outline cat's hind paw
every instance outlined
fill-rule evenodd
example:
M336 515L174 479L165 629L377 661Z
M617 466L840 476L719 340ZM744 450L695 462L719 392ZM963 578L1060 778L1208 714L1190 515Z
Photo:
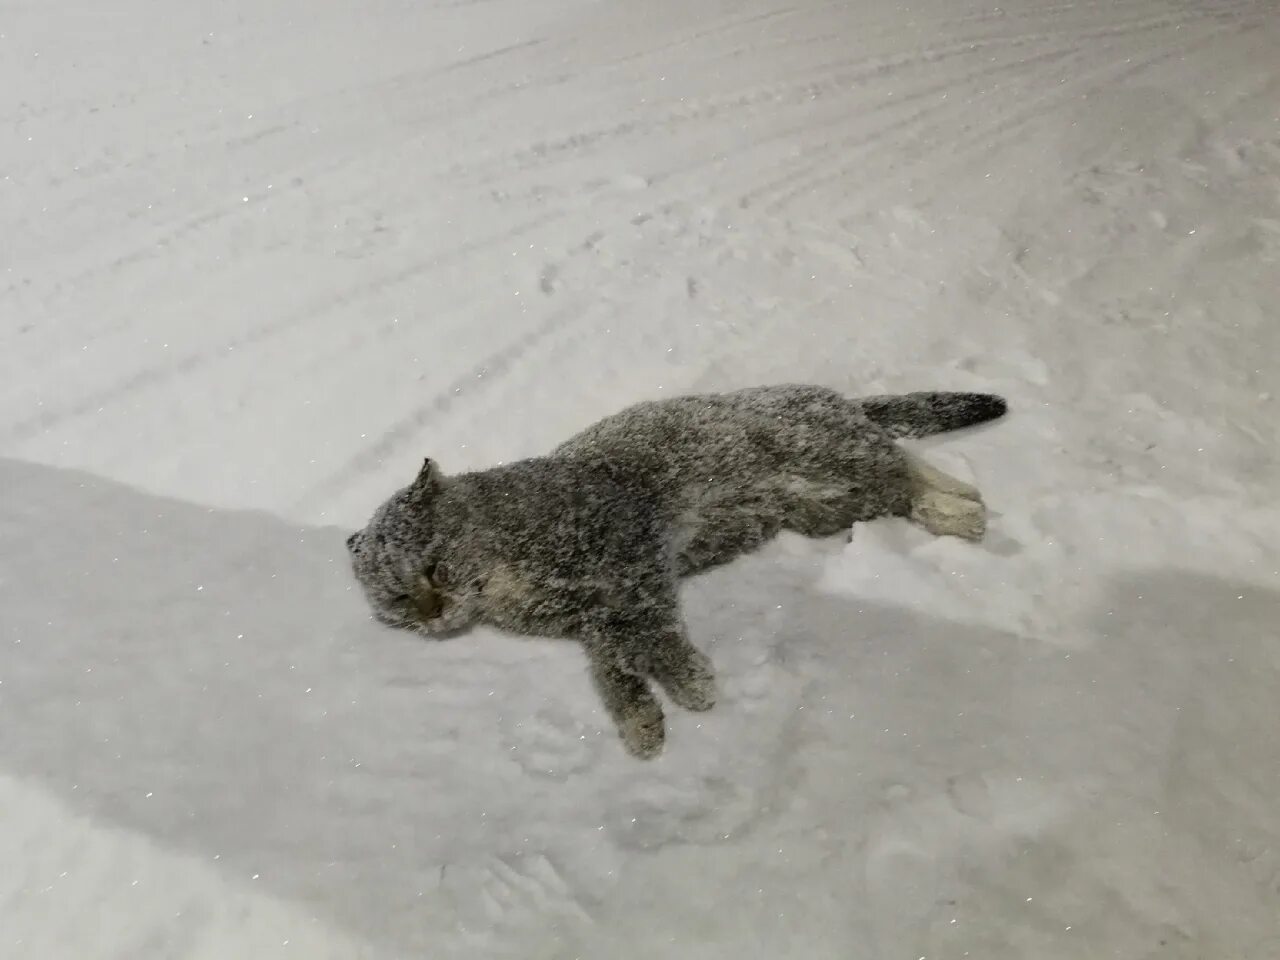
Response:
M634 705L618 722L618 728L627 752L640 759L652 759L662 752L665 740L665 728L662 708L655 700Z
M981 540L986 531L986 511L982 503L955 494L930 489L918 494L911 506L910 518L930 532L939 536L954 536L974 541Z

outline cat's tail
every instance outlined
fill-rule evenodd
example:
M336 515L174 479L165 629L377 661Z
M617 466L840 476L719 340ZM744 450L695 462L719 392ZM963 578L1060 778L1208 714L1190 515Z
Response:
M918 392L908 394L867 397L857 401L869 419L884 429L894 438L918 438L974 425L1001 417L1007 410L1007 401L998 395L960 392Z

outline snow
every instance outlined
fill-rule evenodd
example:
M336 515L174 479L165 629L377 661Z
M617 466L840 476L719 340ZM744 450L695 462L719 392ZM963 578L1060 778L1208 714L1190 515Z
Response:
M361 957L1012 958L1280 957L1280 747L1275 736L1280 678L1280 416L1280 16L1267 0L927 0L911 3L434 0L20 1L0 6L0 584L0 957ZM993 511L984 545L935 540L900 521L859 525L850 543L789 538L686 587L689 629L716 664L724 693L709 715L670 711L667 753L650 764L626 758L570 645L479 632L434 645L371 624L350 580L341 539L429 453L454 471L539 453L603 414L642 398L790 379L856 393L927 388L997 390L1014 405L1005 422L920 445L939 466L981 484Z

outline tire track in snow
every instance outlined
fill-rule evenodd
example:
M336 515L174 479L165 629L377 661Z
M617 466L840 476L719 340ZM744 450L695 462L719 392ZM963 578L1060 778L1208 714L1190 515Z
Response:
M847 7L847 0L835 0L819 5L791 6L744 17L729 18L713 27L687 34L674 40L621 57L615 63L628 63L633 61L651 59L657 54L688 46L700 40L723 35L749 25L793 16L797 19L821 21L820 14L825 11ZM1085 0L1076 3L1069 0L1025 10L1005 11L998 7L958 15L926 19L922 23L940 32L972 24L1005 23L1034 18L1066 10L1080 11L1101 7L1109 10L1112 5L1104 0ZM900 18L892 17L859 32L859 41L876 40L903 33L903 24ZM813 42L830 42L830 32L822 28L815 36L799 40L788 38L776 41L772 45L793 48ZM748 46L732 50L726 56L735 57L758 52L759 46ZM705 52L699 57L706 58Z
M445 389L398 420L373 443L365 445L359 454L307 494L299 506L305 508L349 487L355 480L371 471L420 433L432 420L449 412L458 396L487 372L506 370L520 360L529 360L528 354L554 335L562 324L561 314L554 314L515 342L502 346L469 372L457 379ZM970 72L965 79L978 80L1005 73L1019 74L1027 71L1029 62L1048 63L1074 59L1082 55L1080 44L1088 41L1143 32L1170 22L1168 18L1141 18L1124 25L1082 35L1071 46L1041 53L1032 58ZM1024 117L1033 115L1039 107L1038 103L1012 117L1006 116L989 127L997 132L1003 125L1016 124ZM917 128L923 115L947 109L940 106L924 111L918 111L896 125L904 129ZM607 135L610 131L598 131L592 135L577 134L564 140L563 144L576 146ZM912 97L923 98L954 87L957 81L954 77ZM972 44L951 45L942 56L957 56L971 51ZM1013 38L1002 38L1003 42L1034 42L1050 35L1037 33ZM1085 77L1081 82L1095 82L1102 75L1100 70ZM885 132L881 129L867 137L879 141ZM620 125L610 130L633 129L635 125ZM1150 59L1174 55L1168 51ZM980 133L974 142L983 142Z
M957 166L998 151L1000 143L1014 140L1028 121L1062 104L1068 104L1078 98L1078 92L1055 90L1024 107L1016 117L1006 116L956 141L955 149L948 153L941 164L927 165L911 177L916 185L916 195L923 198L930 188L948 184L947 172ZM1174 62L1199 49L1211 47L1222 39L1223 35L1240 29L1240 24L1233 24L1223 29L1193 37L1175 46L1170 46L1147 57L1113 60L1106 70L1091 72L1092 84L1103 88L1144 72L1157 64ZM757 347L741 344L739 350L766 349L777 330L766 326L760 326L750 333ZM870 206L876 194L877 179L873 178L867 187L856 192ZM808 305L797 305L791 315L803 315L811 307L820 311L823 301L821 296ZM776 214L782 210L780 204L773 216L762 217L763 223L776 223ZM812 252L826 256L820 249L809 247ZM863 171L859 169L859 181L863 180Z
M1018 75L1030 61L1046 66L1069 63L1081 58L1080 51L1068 48L1060 48L1043 52L1016 62L985 67L917 89L860 115L860 127L871 114L892 112L908 105L925 101L926 106L874 129L863 129L857 134L841 139L837 145L825 144L809 154L845 154L853 148L871 148L859 154L860 158L898 151L898 143L886 141L886 135L904 131L918 130L924 122L954 109L954 104L934 102L936 98L956 92L957 88L1009 75ZM788 163L786 174L769 180L739 195L734 204L743 209L760 206L774 193L786 187L786 197L810 190L810 185L796 186L795 165ZM814 123L808 121L787 129L779 138L789 137L811 130ZM821 163L807 163L801 169L809 171L821 168ZM769 202L769 210L777 204Z
M914 91L896 99L897 103L913 102L953 91L959 85L1006 75L1014 79L1030 72L1029 65L1049 66L1093 60L1097 51L1086 47L1087 43L1145 33L1162 26L1177 29L1187 22L1162 17L1135 21L1122 26L1094 31L1078 38L1068 46L1042 52L1015 62L987 68L943 80L922 91ZM802 169L811 175L806 179L799 179L795 167L790 167L787 174L749 191L738 198L741 206L762 205L770 214L779 212L798 196L847 175L848 166L842 164L836 172L822 173L823 163L819 160L804 164ZM880 153L900 152L901 142L883 143L885 128L870 132L861 129L856 134L822 146L809 153L819 157L842 156L846 151L860 146L875 145ZM935 104L891 125L888 130L917 130L928 117L957 111L955 102ZM1068 94L1093 83L1107 68L1101 68L1088 73L1074 75L1069 83L1057 85L1051 97L1062 97L1064 86ZM1034 112L1021 110L1015 116L1025 117ZM860 159L873 155L876 151L860 154ZM989 125L977 124L977 129L984 129ZM1212 18L1217 14L1205 14L1203 18ZM1245 3L1236 6L1253 6Z
M22 441L131 397L142 391L168 384L176 378L197 372L213 364L243 355L247 348L255 347L283 335L321 315L355 304L368 295L399 285L441 266L525 234L557 218L560 213L545 213L498 234L452 248L422 261L416 262L357 285L339 295L305 305L275 320L252 328L220 344L191 351L164 363L151 365L69 402L45 408L41 402L39 412L13 421L1 431L9 441Z
M958 137L957 142L964 150L963 154L947 154L945 166L936 169L930 168L925 180L945 180L945 171L958 162L989 151L992 137L1013 137L1025 124L1044 112L1046 103L1051 108L1058 103L1069 101L1079 94L1079 88L1069 86L1064 89L1054 86L1047 97L1038 98L1013 115L1004 115L964 137ZM1190 51L1215 43L1222 38L1222 31L1197 36L1145 58L1113 56L1104 69L1092 72L1082 81L1093 86L1104 86L1141 73L1152 65L1186 55ZM881 129L863 136L869 141L877 142L878 149L867 155L893 154L900 148L897 142L878 143L883 139L885 130ZM900 171L885 171L883 176L867 178L864 170L860 169L858 179L863 185L862 194L874 194L876 185L891 176L900 176ZM756 221L761 233L776 231L776 214L785 210L782 204L770 205L769 214ZM1064 65L1069 65L1086 56L1095 55L1096 51L1076 49L1056 52ZM895 129L910 131L918 128L920 118L918 113L895 125ZM735 217L735 222L740 229L751 221ZM1013 64L992 68L997 70L1016 69L1019 65ZM662 179L669 179L672 174L668 171ZM684 169L694 171L698 167L692 166ZM803 309L791 313L804 314ZM1214 19L1222 19L1220 12ZM1236 29L1234 24L1227 30Z
M352 483L380 466L382 462L415 438L431 421L449 413L460 398L471 399L477 382L485 389L538 346L567 325L578 308L564 307L551 313L535 326L516 339L499 347L445 387L398 419L372 442L365 444L336 471L311 488L298 502L297 509L308 510L350 487Z
M1030 33L936 46L922 52L900 55L889 64L873 62L875 57L853 62L854 69L804 82L766 88L749 95L695 105L690 111L619 129L609 128L595 138L591 132L575 134L539 153L538 163L556 163L568 152L591 148L616 136L672 129L678 124L711 119L729 123L734 112L783 99L783 105L802 101L815 93L842 93L852 84L909 69L974 55L975 51L1012 48L1053 38L1052 33ZM209 367L217 361L285 334L307 320L351 304L364 296L430 271L446 260L469 256L486 245L479 244L395 271L325 302L305 306L274 323L254 327L226 343L208 347L142 370L54 411L45 410L12 426L13 437L23 439L136 393ZM443 401L447 410L452 398L436 396L393 426L389 434L343 469L353 477L382 451L392 451L435 415L431 412ZM1036 54L1036 67L1072 61L1082 53L1079 44L1097 36L1111 37L1170 25L1172 18L1146 18L1075 38L1075 46ZM899 109L904 102L918 102L958 84L1006 75L1031 74L1027 59L983 68L897 99L889 109ZM884 142L886 131L911 131L948 106L930 106L861 138L874 156L897 148ZM780 182L789 190L767 204L767 212L784 211L796 196L846 175L846 165L836 171L821 173L816 180L797 186L793 173ZM1043 106L1038 104L973 132L965 142L979 149L987 138L1016 127ZM532 350L555 334L554 326L543 334L500 345L489 358L508 365L520 358L520 350ZM564 215L562 210L489 238L490 244L500 244ZM1239 4L1200 15L1220 18L1233 10L1257 5ZM212 220L197 218L185 229L198 230ZM215 218L233 215L235 206L208 216ZM1004 22L1002 17L974 15L972 19ZM500 57L504 51L494 51L483 58Z
M1013 48L1065 38L1058 32L1041 30L1016 34L965 38L933 47L886 56L881 54L820 65L813 78L769 85L731 96L681 104L651 118L633 117L609 124L580 129L553 139L539 141L501 156L472 158L454 165L448 175L462 182L488 183L516 172L523 174L560 161L563 157L616 141L650 136L752 110L762 106L799 105L823 96L847 92L851 86L922 66L931 66L953 59L965 59L987 49ZM1070 37L1065 46L1012 64L984 68L959 77L948 77L932 89L942 92L971 76L980 76L989 71L1017 71L1019 65L1041 57L1069 53L1087 53L1081 45L1099 39L1145 32L1153 27L1179 22L1167 14L1159 17L1144 15L1103 28L1093 29ZM829 145L818 149L820 153L835 153L841 148ZM920 98L914 90L898 101ZM1213 11L1199 16L1210 17L1220 15Z
M322 182L368 160L369 136L349 136L350 131L367 129L384 141L389 132L397 143L415 138L431 123L474 112L485 101L501 98L525 87L524 81L505 79L473 91L471 85L435 87L438 80L547 44L547 37L534 37L424 69L415 69L329 93L315 94L276 105L263 112L259 130L227 140L228 129L221 120L182 134L181 150L150 151L97 164L86 179L83 165L76 171L77 181L84 180L87 191L61 204L49 204L47 215L66 215L87 204L101 205L104 185L116 177L156 177L165 170L162 164L175 162L175 154L195 156L210 152L233 154L246 146L293 132L306 137L309 142L294 155L305 157L318 153L312 136L323 128L330 146L328 162L281 170L264 163L277 186L271 190L247 189L237 183L227 183L227 195L236 199L168 222L161 220L151 231L129 231L129 242L122 251L117 240L107 260L93 257L85 268L52 280L43 300L47 305L78 294L82 285L101 281L120 270L169 257L175 244L187 244L221 226L223 234L262 215L261 204L287 197L314 181ZM134 316L130 314L97 327L84 326L86 333L99 337L132 327ZM398 123L389 126L376 120L380 112L370 110L370 103L396 105ZM153 215L149 206L138 205L132 210L112 211L112 219L132 220ZM137 97L126 99L132 106Z
M844 69L809 80L800 80L784 85L771 85L729 97L682 105L654 118L629 120L578 131L550 140L542 140L500 157L458 163L450 171L450 175L464 181L487 183L513 172L525 173L558 161L567 154L633 135L642 136L669 132L678 127L720 119L727 115L765 105L803 104L817 97L845 91L853 84L923 64L970 56L976 51L990 47L1017 46L1047 39L1047 34L1028 34L1023 36L994 38L986 41L961 41L923 53L904 54L887 61L875 56L859 60L841 60L823 67L828 70L838 65ZM937 87L944 90L955 81L950 79ZM976 74L1003 68L984 68ZM488 168L477 176L477 167Z
M410 442L432 421L447 414L460 396L474 397L474 391L466 390L488 374L505 370L522 360L528 361L530 353L552 337L565 324L564 314L560 312L552 315L513 343L504 344L465 374L399 419L373 442L363 446L358 454L306 494L297 506L306 510L327 498L343 491ZM968 75L977 80L1001 72L1026 70L1026 59L1014 64L1004 64L975 71ZM1078 55L1078 48L1074 47L1041 53L1037 58L1050 61ZM902 126L908 128L918 125L921 116L918 112L902 121ZM947 82L918 95L923 97L954 85L955 77ZM955 46L953 55L969 52L971 46ZM881 130L871 136L878 139L885 132ZM1043 39L1044 34L1034 34L1031 39Z
M404 71L370 81L280 102L269 107L251 132L228 137L226 122L221 117L190 130L186 135L190 141L216 141L218 147L237 151L286 132L302 124L304 118L321 119L328 126L335 125L335 117L363 117L368 113L370 103L419 103L415 94L433 94L429 101L431 112L423 118L450 117L470 100L484 100L488 94L508 92L512 85L505 82L477 93L462 91L463 104L458 104L458 88L439 89L430 85L455 73L547 44L548 38L536 37L495 48L435 66ZM117 156L101 173L123 168L136 168L164 157L174 151L148 150L140 153ZM150 91L141 88L126 95L118 95L95 110L108 112L125 106L136 106L140 96ZM28 107L28 113L18 117L6 118L16 123L53 113L56 106L43 108ZM83 108L78 101L72 101L62 108L66 120L73 120ZM288 114L299 115L286 120Z
M938 170L951 169L982 155L989 155L1003 142L1012 140L1023 127L1043 116L1045 111L1078 99L1080 83L1060 85L1059 89L1030 101L1017 111L1004 115L992 123L971 126L950 142L944 164ZM1090 73L1087 87L1091 89L1121 81L1140 74L1151 67L1177 58L1217 42L1223 30L1187 41L1146 57L1129 57L1113 63L1110 69ZM795 190L769 207L772 212L779 212L804 191ZM846 175L838 171L805 190L819 189L827 183ZM931 173L930 179L937 181L937 176ZM1228 33L1233 28L1223 28Z
M416 71L343 91L340 96L310 97L270 110L261 130L227 141L224 127L213 126L192 135L183 152L198 153L211 150L234 150L311 125L306 116L323 116L323 130L340 132L367 124L369 101L380 102L394 96L403 98L392 102L419 102L410 95L414 88L442 78L452 72L488 62L547 42L543 39L535 39L479 54L429 71ZM312 182L331 177L366 161L370 144L360 138L340 137L345 155L321 165L279 171L273 177L282 184L279 190L249 190L230 183L227 194L248 199L222 204L169 224L163 223L129 249L56 282L46 298L51 301L80 286L127 267L165 257L169 246L192 238L223 222L261 215L260 204L285 197ZM405 141L418 136L424 124L472 112L488 100L499 99L527 86L521 81L506 81L477 92L468 92L463 98L433 96L427 111L396 127L396 141ZM170 153L152 151L145 155L116 162L88 179L95 179L125 173L135 177L170 157ZM76 201L52 210L66 214L87 203L101 203L100 186ZM123 213L127 220L145 216L148 208L140 207ZM308 104L313 113L281 120L281 114L297 113ZM121 328L119 324L96 330L97 335ZM316 152L313 144L303 154Z

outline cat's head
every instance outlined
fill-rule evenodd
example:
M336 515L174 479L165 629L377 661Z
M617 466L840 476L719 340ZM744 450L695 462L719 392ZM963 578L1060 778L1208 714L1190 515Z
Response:
M349 537L346 542L354 575L361 586L375 618L386 625L436 635L451 632L466 625L468 607L451 581L451 569L434 537L434 502L444 482L435 462L427 458L413 484L397 492L377 509L366 526Z

